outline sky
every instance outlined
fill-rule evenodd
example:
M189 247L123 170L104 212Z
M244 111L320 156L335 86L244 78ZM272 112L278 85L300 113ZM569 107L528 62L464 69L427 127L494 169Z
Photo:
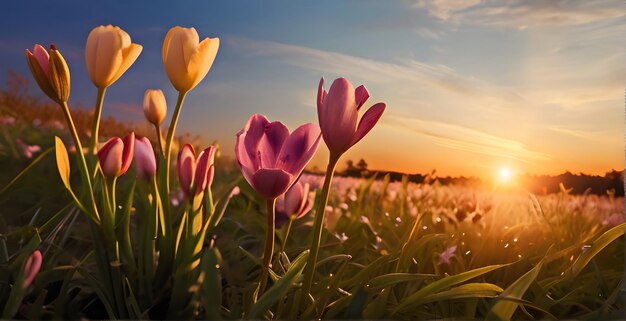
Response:
M387 103L387 110L376 127L341 159L365 159L371 168L423 174L436 168L438 175L491 177L507 167L513 172L554 175L565 171L598 174L624 167L624 109L626 8L621 1L448 0L261 1L101 1L3 1L0 6L0 85L5 83L8 69L29 75L24 52L38 42L46 47L54 42L69 63L72 79L70 105L94 106L96 92L87 75L84 60L85 41L92 28L109 23L123 28L144 49L135 64L107 92L103 115L133 122L144 122L141 106L145 89L162 88L168 100L168 120L177 96L162 67L161 48L165 34L172 26L195 27L201 37L220 37L220 50L209 74L187 97L177 130L200 135L207 144L217 139L224 153L232 156L236 134L251 114L262 113L272 120L280 120L292 130L306 122L317 123L316 98L319 77L324 77L328 88L335 78L345 77L356 86L364 84L372 95L365 108L377 102ZM324 168L329 153L323 144L310 165Z

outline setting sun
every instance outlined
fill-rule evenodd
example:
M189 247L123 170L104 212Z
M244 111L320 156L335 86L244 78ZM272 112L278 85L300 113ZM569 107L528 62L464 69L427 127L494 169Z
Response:
M512 179L512 172L509 168L505 167L504 167L502 168L501 168L498 174L499 181L503 183L507 183L511 181Z

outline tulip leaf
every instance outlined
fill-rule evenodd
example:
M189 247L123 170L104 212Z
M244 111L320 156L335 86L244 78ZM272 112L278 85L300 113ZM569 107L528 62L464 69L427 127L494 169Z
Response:
M499 265L492 265L475 269L440 279L431 283L404 299L396 308L393 313L393 315L412 306L419 305L423 301L424 297L429 296L456 285L508 265L510 264L501 264Z
M57 167L63 183L67 189L71 191L70 180L70 165L67 150L62 140L57 136L55 136L55 147Z
M500 295L500 300L492 307L485 320L510 320L519 305L517 302L506 300L509 298L520 300L529 287L536 279L543 265L545 258L545 256L537 265L514 282L503 292Z
M504 290L496 285L489 283L468 283L453 288L449 290L436 293L424 297L420 300L420 304L432 302L436 302L448 300L468 298L472 298L495 297Z
M592 246L588 250L578 257L578 258L573 264L571 268L571 272L570 277L576 277L583 269L594 257L611 243L618 238L624 234L626 226L626 222L616 226L607 231L599 237L594 241Z
M252 319L258 319L262 318L264 312L281 299L282 299L304 270L309 253L308 249L299 255L293 262L290 268L280 280L279 280L261 296L257 303L252 308L248 317Z
M436 276L433 274L425 274L403 273L391 273L379 276L373 278L369 283L369 288L374 289L384 288L395 284L400 283L415 281L426 279L431 279Z

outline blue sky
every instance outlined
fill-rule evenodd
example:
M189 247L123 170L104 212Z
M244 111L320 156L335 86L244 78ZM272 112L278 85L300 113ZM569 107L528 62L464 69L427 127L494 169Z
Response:
M271 119L283 121L292 129L304 122L316 122L315 98L318 79L324 75L328 87L335 77L346 76L354 85L365 84L372 95L368 106L381 100L389 106L379 125L345 157L366 159L371 167L421 173L436 168L440 174L489 176L504 166L522 172L555 174L565 170L598 173L624 166L623 114L625 13L621 1L482 1L478 0L398 1L354 1L199 1L169 2L107 1L1 2L0 7L0 82L4 82L8 68L28 75L23 51L37 43L55 43L67 59L72 75L71 103L88 106L94 103L96 91L87 77L84 62L84 43L91 28L103 24L117 25L130 34L132 41L145 47L138 60L121 79L107 91L104 114L131 121L143 121L141 102L146 88L162 88L172 109L177 95L167 80L161 61L161 44L168 29L176 25L195 27L201 37L220 37L220 51L207 77L189 95L181 117L180 128L203 137L207 143L217 139L228 154L233 148L235 134L252 113L263 113ZM322 145L314 164L322 165L326 156Z

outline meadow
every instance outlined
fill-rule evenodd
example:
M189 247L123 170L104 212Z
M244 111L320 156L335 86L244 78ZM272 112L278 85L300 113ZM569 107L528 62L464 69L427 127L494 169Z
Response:
M91 32L86 45L88 72L99 93L93 110L85 111L69 105L70 72L58 48L37 46L27 53L27 60L38 86L55 104L39 101L12 85L1 94L0 179L0 308L2 319L394 319L410 320L453 319L606 319L623 317L624 305L624 199L610 190L604 195L574 194L563 184L559 193L535 195L513 185L444 185L432 174L419 184L410 182L407 175L394 182L388 174L346 178L336 170L345 152L369 133L387 108L383 102L364 108L370 94L364 86L353 87L346 78L337 78L326 92L323 77L316 92L320 126L309 122L291 131L279 121L270 122L263 114L252 115L237 134L234 160L222 155L218 143L208 147L186 135L174 134L185 97L208 73L219 46L219 38L200 40L194 28L173 27L164 39L163 60L166 73L179 95L166 136L161 130L167 109L161 90L147 90L143 107L149 125L134 126L100 118L105 92L137 58L141 50L121 28L102 25ZM330 149L326 175L303 171L318 147ZM367 110L357 123L359 109ZM106 59L107 48L116 59ZM121 38L112 45L107 40Z

